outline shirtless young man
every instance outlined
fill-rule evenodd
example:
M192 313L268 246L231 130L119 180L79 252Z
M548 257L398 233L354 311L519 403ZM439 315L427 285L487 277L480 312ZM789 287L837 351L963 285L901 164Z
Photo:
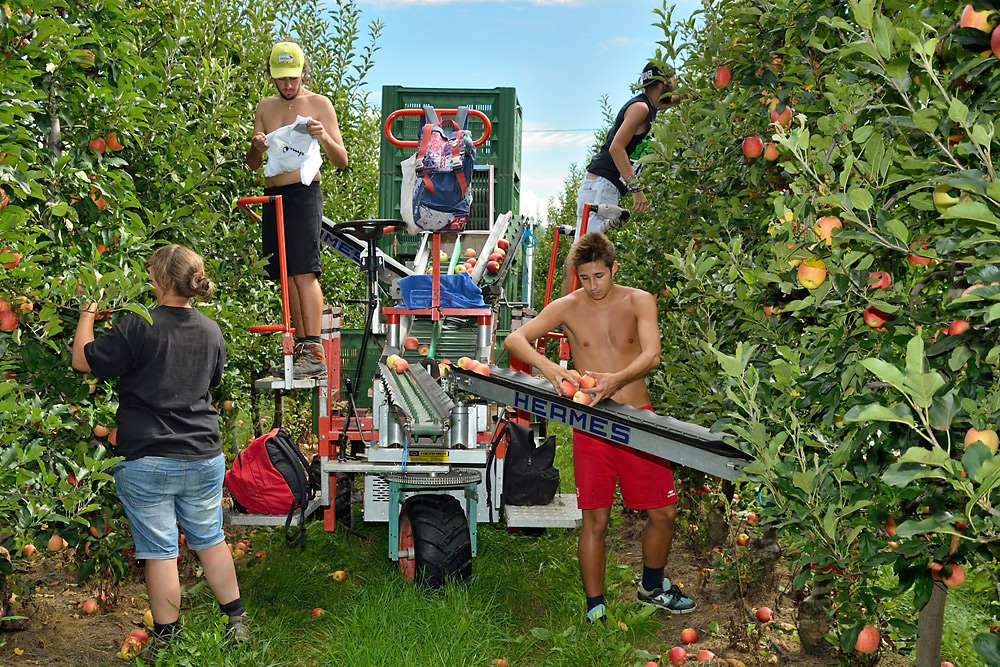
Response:
M652 410L644 376L660 364L660 342L655 297L644 291L614 284L614 275L618 269L613 244L602 233L587 233L571 250L570 259L580 278L581 289L550 303L539 315L505 338L505 348L516 358L539 369L558 392L564 379L578 386L569 371L534 350L534 340L560 327L568 337L576 370L598 379L597 387L586 391L594 395L594 405L607 398L642 409ZM638 601L679 614L693 612L696 606L663 576L675 529L677 496L670 462L574 430L574 469L583 524L579 539L579 558L590 623L606 618L604 587L606 563L605 540L616 484L620 480L624 502L630 509L646 510L647 518L643 538L643 576L637 592Z
M320 340L323 297L318 277L322 270L319 235L323 217L323 199L318 172L309 185L302 185L300 169L265 178L265 196L282 194L291 317L296 333L296 341L293 374L295 378L320 378L326 376L326 360ZM347 167L348 158L333 105L327 97L311 92L303 86L303 74L308 72L305 57L300 46L294 42L285 41L274 44L269 59L269 73L276 86L277 94L261 100L256 108L253 137L246 158L247 165L255 171L261 168L267 150L266 135L282 127L293 124L298 116L313 118L308 124L309 135L318 142L330 162L337 168ZM263 255L271 258L266 270L272 279L280 280L275 206L264 205L262 227ZM270 369L272 375L283 375L283 367L279 365Z

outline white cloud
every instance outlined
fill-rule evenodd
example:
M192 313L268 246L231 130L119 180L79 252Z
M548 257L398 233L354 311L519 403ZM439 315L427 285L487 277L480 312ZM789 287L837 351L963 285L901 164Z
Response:
M598 53L604 53L613 49L622 49L637 45L645 45L649 44L648 40L634 37L620 36L615 36L604 42L598 44Z
M589 146L594 140L594 132L584 131L536 131L522 135L522 148L524 152L541 152L559 148L581 146Z

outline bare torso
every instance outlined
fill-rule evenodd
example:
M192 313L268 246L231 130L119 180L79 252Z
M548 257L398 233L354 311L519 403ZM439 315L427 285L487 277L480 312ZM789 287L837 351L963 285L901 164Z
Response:
M616 285L606 298L599 301L591 300L582 289L564 298L568 307L563 310L563 328L569 340L575 367L579 372L614 373L626 367L637 358L642 350L639 339L636 299L646 293L635 289ZM612 396L612 400L641 408L651 403L644 378L639 378L625 385Z
M331 106L327 98L303 88L299 94L292 100L286 100L277 95L270 96L260 101L257 112L258 118L262 125L262 130L266 135L284 126L294 123L297 116L317 118L323 120ZM300 182L300 172L296 170L265 179L265 187L277 187ZM318 172L313 182L321 181L320 176Z

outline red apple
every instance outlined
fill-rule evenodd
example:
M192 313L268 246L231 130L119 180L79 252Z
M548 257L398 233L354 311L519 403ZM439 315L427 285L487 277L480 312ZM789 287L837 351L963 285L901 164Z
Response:
M764 148L763 142L759 137L751 136L744 139L742 146L743 153L747 158L754 159L759 157L762 155Z
M314 608L311 612L311 616L314 618L319 618L325 614L325 610L321 608Z
M404 349L412 351L417 350L419 346L419 342L417 338L413 337L409 337L404 340L403 345Z
M983 32L991 32L996 23L990 20L990 16L996 12L993 10L988 10L976 11L971 3L964 8L960 18L960 27L964 28L969 27L975 28Z
M90 141L88 145L90 150L97 154L102 155L105 153L107 146L105 139L101 138L97 138Z
M493 261L489 261L486 266L487 270L490 274L495 274L499 273L500 267L500 263Z
M22 548L22 552L24 556L29 558L33 556L37 551L37 550L34 544L28 543Z
M792 110L789 106L785 105L783 111L778 112L777 105L771 111L770 118L772 123L786 128L790 127L792 120Z
M124 146L120 142L115 131L112 131L107 138L107 146L108 150L115 151L119 151L124 149Z
M868 654L873 653L878 649L881 639L879 630L871 626L865 626L859 634L855 647L858 652Z
M832 216L823 216L816 221L815 230L818 236L824 240L827 246L832 246L833 243L832 236L834 229L842 229L843 225L839 218Z
M951 568L951 574L943 577L943 581L948 588L955 588L963 586L966 582L966 574L961 566L956 564L951 564L946 567Z
M332 576L333 580L341 583L346 581L348 577L347 573L343 570L339 570L334 572Z
M870 273L868 280L870 285L873 289L886 289L892 286L893 283L892 276L888 273L884 271Z
M4 192L2 188L0 188L0 210L5 209L9 202L9 196Z
M886 521L885 526L885 530L890 537L894 537L897 531L897 527L896 520L890 516Z
M483 363L478 363L472 371L483 376L490 376L491 370L489 364Z
M919 254L929 251L929 247L926 242L921 241L917 241L909 245L911 252L907 254L907 259L910 264L916 266L934 266L936 263L936 259Z
M8 269L12 269L17 267L22 256L20 253L17 253L7 249L0 251L0 265ZM3 261L5 259L8 261Z
M754 513L750 513L747 517L747 523L750 525L757 525L758 521L758 516Z
M53 534L49 541L47 546L50 551L60 551L65 548L67 544L63 538L57 534Z
M716 71L713 83L716 88L723 88L728 86L732 78L732 71L726 66L721 66Z
M889 319L889 315L880 310L874 306L870 306L865 309L863 316L865 324L873 329L880 330L886 323Z
M98 604L96 600L92 599L88 599L81 604L81 610L86 614L90 615L95 613L98 609Z
M502 658L495 658L491 660L490 665L494 667L508 667L508 664L506 660Z
M765 606L758 609L755 616L759 622L763 623L770 623L773 619L773 613L770 608Z
M471 269L475 267L477 263L477 259L475 258L471 258L464 263L464 264L471 272Z
M394 370L398 374L404 374L409 368L408 360L402 359L402 358L396 361Z
M711 651L707 650L703 650L698 653L697 658L697 662L705 662L710 661L716 659L716 655Z
M500 264L504 258L501 254L494 252L489 256L488 261L493 262Z
M968 321L962 320L954 320L949 326L947 331L948 335L954 336L963 334L970 329L970 325Z
M955 667L953 663L949 661L944 661L941 663L941 667Z
M117 446L117 427L111 430L109 437L109 443L113 446Z
M697 643L698 639L698 635L695 629L691 628L685 628L681 633L680 638L683 643L688 645L692 644Z
M9 310L7 311L0 312L0 331L13 331L19 326L19 318L17 314Z
M117 656L124 660L130 660L141 652L143 648L142 644L136 637L129 636L121 644Z
M473 360L468 357L463 356L458 359L457 364L458 368L465 368L469 363L469 362Z
M584 375L580 378L579 382L581 389L590 389L594 388L598 385L598 381L595 377L588 375Z
M773 142L769 142L766 146L765 150L763 154L764 159L772 162L777 160L779 156L779 150L777 144Z
M674 666L685 664L688 658L686 650L681 647L674 647L669 651L668 656L669 659Z
M813 290L819 287L825 282L827 274L827 269L824 261L818 258L814 258L802 262L799 266L797 273L798 279L801 285L809 290Z
M591 405L593 401L592 396L582 391L577 391L573 396L573 402L582 404L583 405Z
M139 628L135 628L130 632L129 637L138 640L141 644L145 644L148 641L149 637L147 632Z
M737 538L737 544L741 547L746 547L749 542L749 537L746 533L741 533Z
M421 345L418 350L419 356L429 356L430 352L430 345Z
M497 245L498 248L505 251L510 248L510 242L507 240L502 238L498 240Z
M467 258L474 258L478 255L477 254L476 250L472 248L466 248L464 251L464 256Z
M573 382L567 379L563 379L561 382L561 394L566 397L571 397L575 395L578 391L578 387L572 383Z

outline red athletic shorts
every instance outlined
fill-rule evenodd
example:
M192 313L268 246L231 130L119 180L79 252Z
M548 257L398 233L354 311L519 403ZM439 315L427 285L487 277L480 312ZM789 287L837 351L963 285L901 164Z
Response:
M574 467L578 498L578 507L582 510L605 508L613 505L616 486L619 480L625 505L634 510L654 509L678 503L671 462L574 429ZM640 409L652 411L652 405Z

